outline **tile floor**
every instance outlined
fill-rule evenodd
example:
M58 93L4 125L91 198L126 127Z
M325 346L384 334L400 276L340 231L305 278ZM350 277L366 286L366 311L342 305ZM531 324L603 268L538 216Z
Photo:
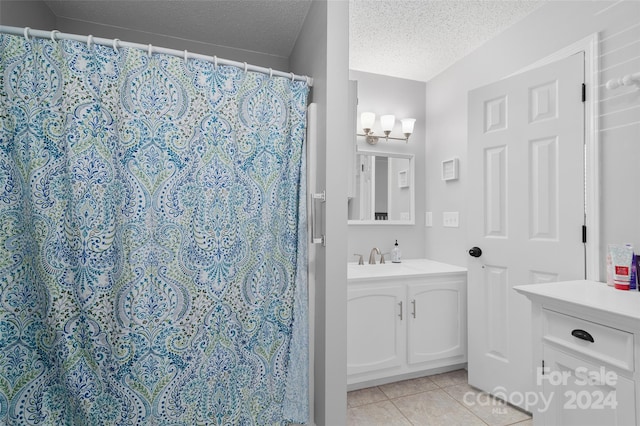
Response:
M349 392L347 396L348 409L346 422L351 426L377 426L444 425L448 426L459 425L471 426L476 425L504 426L508 425L531 426L532 422L530 415L491 397L487 394L467 385L467 370L458 370L452 372L387 384Z

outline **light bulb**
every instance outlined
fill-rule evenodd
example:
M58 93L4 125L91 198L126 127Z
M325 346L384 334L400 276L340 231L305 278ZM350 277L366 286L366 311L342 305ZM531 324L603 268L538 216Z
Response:
M412 118L406 118L401 120L402 126L402 131L405 135L405 137L407 137L413 133L414 125L416 120Z
M361 125L364 131L364 132L368 134L373 127L375 120L375 113L369 112L363 112L361 115Z
M392 130L395 124L395 116L393 115L382 115L380 119L382 129L387 136Z

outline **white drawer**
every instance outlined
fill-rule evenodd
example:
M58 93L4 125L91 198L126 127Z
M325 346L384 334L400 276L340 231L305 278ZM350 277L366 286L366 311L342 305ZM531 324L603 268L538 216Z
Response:
M575 317L548 310L543 308L543 336L544 340L573 350L629 371L634 371L634 334Z

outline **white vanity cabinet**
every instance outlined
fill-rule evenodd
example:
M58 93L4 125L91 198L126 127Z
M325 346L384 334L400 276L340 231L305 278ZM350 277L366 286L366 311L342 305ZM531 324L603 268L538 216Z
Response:
M550 345L543 345L543 355L545 363L545 374L547 378L541 378L544 398L550 402L548 409L534 416L536 425L567 425L586 426L590 425L635 426L635 387L633 376L593 361L590 358L565 352Z
M348 384L350 389L434 373L462 367L466 361L466 272L464 268L453 267L452 271L445 273L414 272L392 276L370 277L349 280L347 292L347 364ZM381 269L389 266L379 265ZM374 268L368 265L363 268Z
M408 311L407 320L407 362L412 365L428 362L438 362L444 360L459 362L466 361L466 275L451 276L411 281L407 283L407 307Z
M402 366L404 362L405 352L406 327L400 317L404 311L405 290L403 285L390 285L377 283L373 285L359 285L348 288L347 315L347 356L348 374L352 375Z
M601 283L589 281L572 281L515 287L517 291L527 296L532 302L532 313L534 360L533 371L535 388L531 394L531 402L536 395L537 404L528 408L532 410L534 425L590 425L633 426L640 422L640 303L640 293L616 290Z

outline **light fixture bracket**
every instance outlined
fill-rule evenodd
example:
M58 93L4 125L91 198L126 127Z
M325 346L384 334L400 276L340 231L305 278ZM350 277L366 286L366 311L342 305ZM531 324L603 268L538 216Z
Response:
M361 136L366 138L366 142L371 145L376 145L381 138L385 140L385 141L392 140L405 141L407 144L410 134L405 133L405 138L393 137L387 135L385 136L375 136L373 132L367 132L369 133L359 134L358 132L357 136Z

